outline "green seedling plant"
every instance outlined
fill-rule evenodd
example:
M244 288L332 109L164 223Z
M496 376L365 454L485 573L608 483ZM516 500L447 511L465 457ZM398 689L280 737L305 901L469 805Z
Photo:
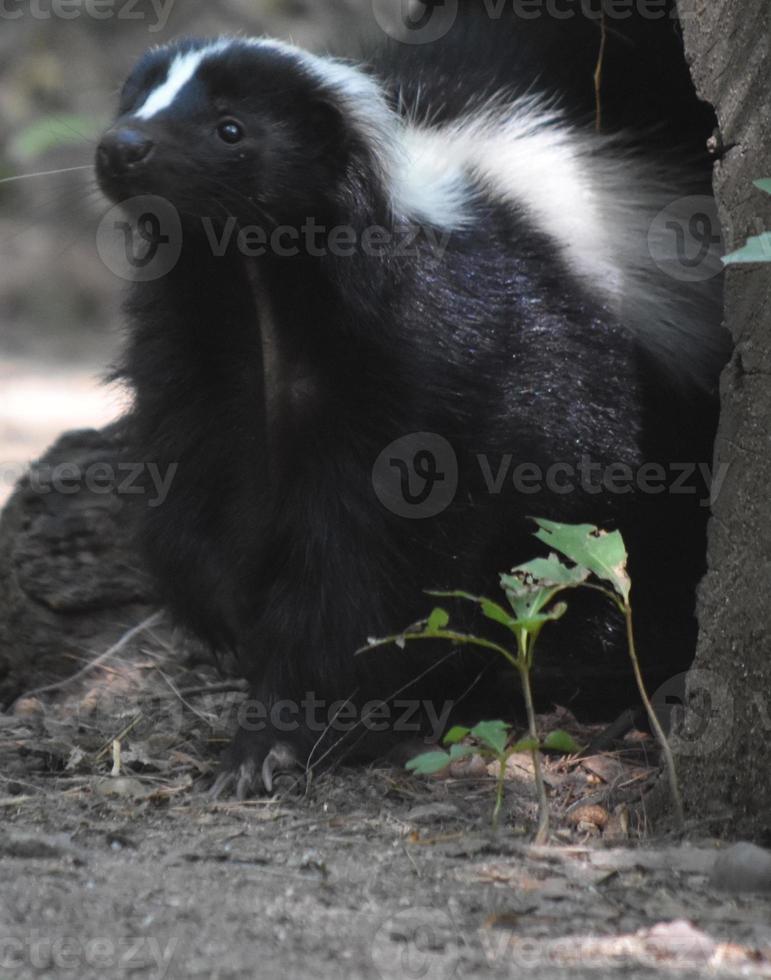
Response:
M648 716L651 727L660 745L668 775L678 829L684 830L684 812L674 760L669 743L648 695L635 643L633 613L631 601L632 583L627 570L628 556L621 532L607 533L589 525L573 526L538 520L539 530L535 535L539 540L554 548L580 568L588 570L592 580L581 584L601 592L619 609L625 621L628 650L638 690Z
M586 587L600 592L613 602L624 617L630 658L640 694L664 755L679 826L683 826L683 812L672 752L647 694L635 646L631 600L631 582L627 570L628 555L620 532L604 532L591 525L568 525L538 519L536 537L555 550L546 558L537 558L500 576L509 609L491 599L460 591L427 593L435 597L457 599L475 604L485 618L509 630L515 641L511 649L492 639L451 629L448 610L437 608L429 616L398 635L370 641L367 650L394 643L403 649L410 640L445 640L459 646L467 645L489 650L503 657L517 672L522 688L528 724L528 738L507 749L508 727L502 722L485 722L471 730L455 728L444 738L450 752L434 751L411 761L410 768L420 774L435 773L475 752L500 763L493 823L497 825L503 799L506 759L515 752L531 752L538 800L538 824L534 843L545 844L549 834L549 810L543 776L531 681L536 645L544 626L563 617L568 607L564 601L556 601L567 591ZM571 752L578 750L568 735L558 731L547 737L543 747ZM567 566L555 552L572 562ZM470 738L474 744L464 744Z
M510 649L491 639L450 629L450 614L444 609L436 608L427 619L411 626L401 635L371 641L368 649L392 643L402 648L412 640L446 640L458 645L468 645L492 651L503 657L516 671L519 676L524 698L528 725L528 738L506 752L505 745L487 744L488 751L498 752L500 766L497 799L493 823L497 824L502 799L506 758L517 751L531 751L538 801L538 826L535 838L536 845L546 843L549 833L549 810L541 764L540 748L531 682L531 675L537 642L544 626L561 618L567 610L567 604L554 602L561 590L583 584L591 574L588 568L569 568L553 554L546 559L537 559L500 578L510 609L490 599L461 591L427 593L435 597L459 599L476 604L485 618L505 627L513 634L515 645ZM431 753L412 761L421 763L414 771L435 772L461 757L462 746L455 746L455 754ZM544 747L557 748L560 741L565 751L577 751L578 747L563 733L551 733ZM478 740L485 746L484 735Z
M430 776L443 771L450 765L477 755L487 762L498 763L498 774L496 788L496 800L492 818L493 828L497 830L504 797L506 769L509 758L520 753L536 754L541 747L537 739L525 738L514 744L509 744L510 726L502 721L482 721L471 729L456 725L444 736L443 743L450 751L438 750L423 754L410 761L405 768L419 775ZM557 731L550 734L544 743L544 748L569 753L581 751L567 732Z

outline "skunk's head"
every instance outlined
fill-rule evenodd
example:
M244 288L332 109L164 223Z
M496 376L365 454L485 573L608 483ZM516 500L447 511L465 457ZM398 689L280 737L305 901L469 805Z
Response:
M215 41L185 41L151 51L139 62L123 88L117 119L99 143L96 165L100 185L109 198L119 203L144 194L166 198L182 215L217 220L231 216L248 223L289 223L327 214L378 171L380 148L387 145L391 114L376 83L351 65L310 55L289 45L270 40L226 39Z

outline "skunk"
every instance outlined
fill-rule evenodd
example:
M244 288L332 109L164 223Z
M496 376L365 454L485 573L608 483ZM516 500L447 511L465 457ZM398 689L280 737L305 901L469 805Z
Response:
M139 62L123 88L116 120L98 145L96 166L102 189L142 225L149 198L172 206L179 228L152 241L176 246L172 268L138 278L126 303L130 337L119 373L134 391L126 435L133 459L176 471L164 505L141 507L139 539L164 600L176 619L216 650L233 652L252 687L251 709L225 756L217 789L245 795L272 786L274 773L292 762L312 765L360 742L365 723L341 736L336 721L379 709L380 728L398 728L387 706L395 696L419 705L460 702L473 690L491 710L497 665L419 644L356 655L370 637L397 633L431 609L425 589L497 590L498 574L534 556L531 516L621 529L630 548L642 655L654 683L687 668L695 644L694 592L704 568L709 489L695 480L711 462L716 416L715 388L724 353L715 285L668 274L672 216L692 184L683 165L635 151L626 135L598 135L535 76L532 56L516 58L520 34L489 28L483 41L464 30L420 49L395 43L361 64L318 55L266 38L185 39L151 51ZM626 697L623 631L617 615L600 596L573 601L566 619L544 631L539 659L541 695L604 707Z

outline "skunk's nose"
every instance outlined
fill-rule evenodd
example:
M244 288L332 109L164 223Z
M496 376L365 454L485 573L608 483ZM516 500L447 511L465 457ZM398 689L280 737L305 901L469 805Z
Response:
M98 161L101 167L114 174L122 172L146 159L154 147L153 141L144 133L139 130L128 127L121 127L109 130L102 138L97 151Z

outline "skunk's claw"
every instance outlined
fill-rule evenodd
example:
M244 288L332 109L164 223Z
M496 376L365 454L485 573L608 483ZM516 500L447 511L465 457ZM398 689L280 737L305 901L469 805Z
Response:
M301 768L301 764L294 749L290 744L282 742L274 745L264 759L261 770L262 784L267 793L272 793L275 775L282 772L289 772L295 769Z
M209 790L208 796L215 801L232 794L235 784L235 774L230 770L221 772Z
M223 758L222 770L210 790L209 795L215 800L234 795L239 802L263 793L272 794L277 775L301 768L302 764L295 748L287 742L277 742L269 746L264 755L259 744L251 743L237 737Z

